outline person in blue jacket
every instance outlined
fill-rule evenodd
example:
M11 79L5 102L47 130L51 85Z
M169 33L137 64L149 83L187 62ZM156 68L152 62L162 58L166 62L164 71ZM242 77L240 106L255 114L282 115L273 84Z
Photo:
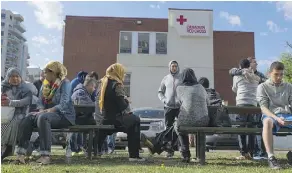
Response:
M73 91L76 87L77 85L81 83L82 85L84 82L85 78L88 73L84 71L80 71L77 75L77 77L71 81L71 93L73 93Z

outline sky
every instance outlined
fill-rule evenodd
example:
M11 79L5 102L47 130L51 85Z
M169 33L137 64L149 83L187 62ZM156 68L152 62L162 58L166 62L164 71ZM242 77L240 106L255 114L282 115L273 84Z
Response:
M28 41L29 51L31 57L30 62L31 66L37 66L42 68L48 61L53 60L63 61L62 32L63 22L66 15L85 16L102 16L125 17L168 18L168 8L195 9L213 9L213 20L214 30L221 31L246 31L255 33L255 51L259 66L259 70L265 72L271 62L275 60L284 52L291 51L286 45L286 41L292 42L292 1L288 2L210 2L205 1L191 2L158 1L130 2L124 2L120 1L116 2L88 2L84 1L78 2L60 2L56 1L44 2L35 1L29 2L11 2L7 1L1 3L1 8L21 14L24 18L24 22L27 32L24 34Z

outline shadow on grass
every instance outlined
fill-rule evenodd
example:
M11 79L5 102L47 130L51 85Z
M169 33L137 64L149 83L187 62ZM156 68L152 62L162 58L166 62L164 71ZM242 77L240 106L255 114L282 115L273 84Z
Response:
M84 156L76 156L72 157L70 163L66 163L65 156L60 155L56 155L52 156L52 161L51 165L68 166L97 166L101 167L122 166L135 166L139 165L143 166L174 167L179 167L181 168L193 166L201 166L197 161L189 163L182 163L180 158L172 158L170 159L162 157L163 156L148 157L146 162L129 162L127 155L123 155L117 154L119 155L106 155L99 158L94 158L91 160L86 159ZM238 160L227 158L219 158L217 159L211 158L206 160L207 161L206 166L210 166L235 167L267 167L267 160L260 161ZM33 158L27 162L29 166L30 165L35 166L40 164L35 162L37 158ZM6 165L13 164L14 159L7 159L1 164ZM283 166L287 163L287 160L283 159L278 159Z

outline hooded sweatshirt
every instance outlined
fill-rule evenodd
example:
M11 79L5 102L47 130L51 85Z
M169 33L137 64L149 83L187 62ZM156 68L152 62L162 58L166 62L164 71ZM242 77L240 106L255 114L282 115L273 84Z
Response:
M80 105L81 104L92 105L94 104L94 100L92 100L91 95L86 89L83 85L83 83L82 85L81 83L77 85L73 91L73 93L71 97L72 101L75 102L73 101L78 101Z
M259 105L267 108L272 112L275 114L291 114L291 111L289 106L291 106L292 102L292 96L291 98L292 92L292 85L289 83L282 82L281 84L277 86L270 80L272 79L268 79L267 81L259 85L257 89L257 100L259 103Z
M85 78L88 73L83 71L80 71L77 75L77 77L71 81L71 93L73 93L73 91L77 85L81 83L82 85L84 82Z
M170 74L166 75L161 82L161 84L158 90L158 98L161 100L165 107L176 109L180 107L180 105L177 99L176 89L179 84L181 84L181 81L179 71L179 66L177 62L175 61L170 61L169 66L169 68ZM171 72L171 64L172 64L175 63L177 64L177 71L174 73Z

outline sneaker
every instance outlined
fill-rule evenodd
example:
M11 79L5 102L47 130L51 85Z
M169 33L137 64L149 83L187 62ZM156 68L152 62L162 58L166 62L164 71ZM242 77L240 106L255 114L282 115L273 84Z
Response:
M292 151L289 151L286 156L288 161L288 163L291 167L292 165Z
M237 160L251 160L252 158L250 154L248 153L244 154L240 155L242 156L236 157Z
M270 168L275 169L281 169L282 168L278 162L278 160L273 156L269 158L268 159L268 163L270 167Z
M129 161L132 162L144 162L147 160L144 158L139 157L137 158L129 158Z
M258 156L254 156L253 159L254 160L262 160L263 158L261 156L257 155Z

